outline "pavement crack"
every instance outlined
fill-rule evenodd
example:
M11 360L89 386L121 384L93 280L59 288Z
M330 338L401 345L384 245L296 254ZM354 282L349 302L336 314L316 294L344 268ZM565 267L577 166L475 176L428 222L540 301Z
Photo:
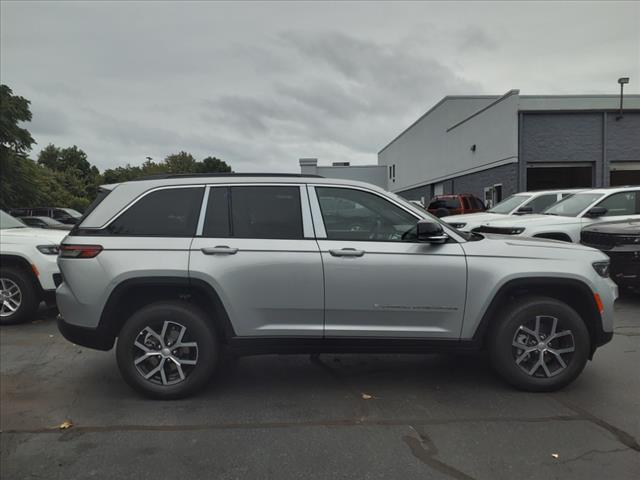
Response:
M596 425L612 434L618 441L627 447L637 452L640 452L640 445L632 435L625 431L617 427L576 405L565 399L553 396L554 399L586 420Z
M470 476L435 457L439 452L435 444L425 432L410 425L410 427L418 436L406 435L402 437L404 443L408 446L412 453L416 458L435 470L457 480L475 480Z
M561 463L568 463L576 461L581 459L590 455L599 454L607 454L621 452L629 450L629 448L622 448L607 450L603 450L593 449L583 453L575 457L570 458L562 461Z

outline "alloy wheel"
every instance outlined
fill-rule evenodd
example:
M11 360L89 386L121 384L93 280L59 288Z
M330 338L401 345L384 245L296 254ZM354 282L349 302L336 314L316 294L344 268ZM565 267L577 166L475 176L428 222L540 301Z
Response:
M555 317L540 315L520 326L514 335L512 342L512 349L513 357L517 366L528 375L540 378L550 378L563 372L568 366L575 351L575 342L573 333L570 329L560 330L561 326L559 319Z
M134 353L134 365L139 374L152 383L165 386L177 384L185 380L197 365L198 357L198 344L194 341L189 341L189 333L184 325L171 321L164 321L160 329L147 326L137 335L133 345Z
M0 317L8 317L15 314L19 309L22 303L22 293L18 285L12 280L8 278L0 278Z

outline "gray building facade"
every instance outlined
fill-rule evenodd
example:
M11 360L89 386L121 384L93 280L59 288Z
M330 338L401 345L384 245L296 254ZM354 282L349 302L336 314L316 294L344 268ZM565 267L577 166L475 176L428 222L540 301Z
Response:
M517 191L575 187L602 187L617 185L640 184L640 95L625 95L623 116L619 111L619 95L521 96L518 90L512 90L501 96L466 96L446 97L381 150L378 155L378 164L385 167L388 189L410 199L426 202L435 194L472 193L491 204Z

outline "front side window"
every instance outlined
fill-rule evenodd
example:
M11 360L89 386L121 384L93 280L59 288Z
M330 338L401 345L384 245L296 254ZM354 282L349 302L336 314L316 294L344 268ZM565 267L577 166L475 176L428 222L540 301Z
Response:
M613 194L600 202L597 206L606 208L607 212L602 216L634 215L632 214L640 213L638 206L639 199L638 192L634 191L628 192L621 192Z
M374 241L403 241L403 234L415 228L417 218L390 202L377 195L365 191L342 188L328 187L316 187L317 194L327 236L331 240Z
M107 232L113 235L134 236L190 237L195 235L204 189L202 186L195 188L177 188L163 189L151 192L140 199L118 217L106 228Z
M575 217L588 207L591 204L603 196L603 194L597 193L578 193L562 200L556 203L542 212L542 214Z
M203 236L224 238L228 237L266 239L304 239L300 194L300 188L296 186L238 186L236 187L214 187L210 190L205 220L203 230Z
M526 204L526 207L532 207L532 213L539 213L541 212L553 204L557 202L557 194L544 194L546 195L541 195L535 198Z

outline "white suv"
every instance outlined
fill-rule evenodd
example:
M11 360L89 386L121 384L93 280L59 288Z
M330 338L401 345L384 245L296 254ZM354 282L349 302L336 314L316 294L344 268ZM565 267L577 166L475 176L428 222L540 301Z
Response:
M31 228L0 209L0 321L2 325L22 322L32 318L41 301L55 303L55 289L57 284L61 283L61 277L56 263L59 244L66 235L66 231Z
M472 230L475 232L525 236L552 239L576 243L580 243L580 232L584 227L600 221L622 221L640 219L640 186L584 190L560 201L547 209L539 215L530 215L519 218L510 217L505 219L487 222Z
M470 231L482 225L487 222L503 219L513 215L537 214L554 204L579 190L563 189L561 190L554 190L530 192L523 192L512 195L508 197L490 209L485 212L448 216L442 218L443 221L460 230L465 231Z

